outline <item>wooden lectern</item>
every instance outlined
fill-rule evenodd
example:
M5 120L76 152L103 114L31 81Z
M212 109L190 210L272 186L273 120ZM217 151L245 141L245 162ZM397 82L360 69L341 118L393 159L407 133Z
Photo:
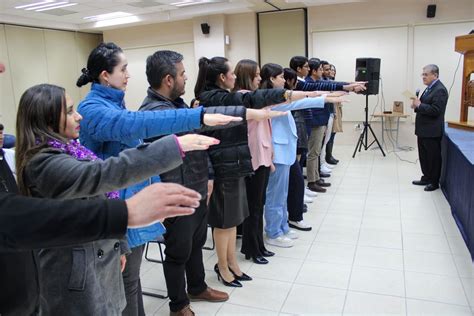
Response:
M464 54L464 60L463 75L462 90L461 103L460 122L448 121L448 127L459 128L474 131L474 121L469 121L468 118L469 107L474 107L474 80L471 80L471 76L474 72L474 34L459 36L455 38L455 51Z

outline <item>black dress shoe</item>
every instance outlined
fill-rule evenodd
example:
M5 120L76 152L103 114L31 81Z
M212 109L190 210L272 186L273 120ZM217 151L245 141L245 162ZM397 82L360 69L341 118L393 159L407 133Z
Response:
M251 281L252 279L251 277L246 274L242 272L242 276L241 274L240 276L233 272L233 270L229 267L230 272L234 275L235 279L235 280L240 281ZM268 264L268 261L267 262Z
M257 264L268 264L269 261L262 256L255 256L245 255L245 259L250 260L251 258L253 262Z
M320 186L323 187L330 187L331 185L331 183L326 182L322 179L320 179L315 182L315 183Z
M265 249L261 251L262 255L265 257L271 257L275 255L275 253L266 249Z
M329 178L331 175L327 173L321 172L319 174L321 178Z
M439 187L439 185L435 184L427 184L429 185L425 186L424 191L430 192L431 191L437 190Z
M228 282L222 277L218 268L218 267L217 263L214 267L214 271L216 272L219 282L220 280L225 286L232 287L242 287L242 285L239 281L234 278L232 281Z
M337 164L339 161L333 157L332 156L330 157L326 157L326 159L325 159L327 163L333 165L337 165Z
M427 181L423 180L416 180L412 181L412 184L415 185L425 186L431 184Z

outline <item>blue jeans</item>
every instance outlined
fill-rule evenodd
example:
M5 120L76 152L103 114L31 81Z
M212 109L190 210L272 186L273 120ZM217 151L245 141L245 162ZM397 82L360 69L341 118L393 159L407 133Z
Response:
M287 202L290 165L275 164L275 171L270 174L266 195L265 211L264 214L266 223L265 230L268 238L276 238L289 232L288 219Z

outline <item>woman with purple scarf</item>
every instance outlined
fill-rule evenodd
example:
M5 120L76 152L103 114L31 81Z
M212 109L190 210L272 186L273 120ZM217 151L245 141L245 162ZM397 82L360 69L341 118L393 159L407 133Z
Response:
M145 144L136 149L125 150L117 157L102 160L76 140L79 136L81 115L73 109L73 103L63 88L46 83L29 88L20 99L17 117L17 139L16 162L19 188L21 193L28 196L67 199L85 198L90 199L103 198L118 199L118 190L149 178L158 171L163 173L180 165L185 152L192 150L205 150L211 145L219 143L216 139L199 135L189 135L178 137L171 135L149 144ZM123 241L107 239L69 247L50 249L43 249L37 252L37 261L42 277L40 284L43 300L41 304L41 313L48 315L120 315L126 304L121 271L125 266Z

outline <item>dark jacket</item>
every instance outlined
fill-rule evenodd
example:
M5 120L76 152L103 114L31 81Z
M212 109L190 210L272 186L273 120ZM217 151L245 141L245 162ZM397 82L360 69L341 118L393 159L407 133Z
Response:
M209 178L208 171L208 161L209 159L207 151L193 151L187 152L183 160L183 164L176 168L165 173L160 174L160 178L164 182L178 183L197 191L202 195L204 200L207 195L207 182ZM174 109L188 108L183 99L179 98L173 101L159 94L150 87L147 92L147 96L144 100L139 111L156 111ZM241 117L244 121L231 123L225 126L219 126L213 127L205 126L198 130L179 134L180 135L195 133L231 127L244 124L246 116L246 108L242 106L230 106L228 107L209 107L205 109L205 113L217 113ZM151 141L151 138L146 141Z
M250 150L248 146L248 136L247 123L234 127L205 133L220 140L220 144L213 146L208 150L216 178L238 178L253 174ZM199 98L200 104L205 107L216 106L242 105L248 108L254 108L259 109L271 105L285 102L285 89L266 89L245 93L233 93L215 86L213 86L200 94Z
M117 200L65 201L31 198L0 192L0 314L4 316L12 315L18 316L39 314L39 276L35 256L31 250L44 247L56 247L89 242L95 240L109 238L122 238L126 232L127 222L127 208L124 201Z
M334 113L334 107L333 103L326 102L323 109L318 108L314 108L305 110L305 117L306 125L311 128L318 126L327 126L331 113ZM323 84L329 82L329 80L315 80L308 76L305 79L305 83ZM335 84L333 88L340 86ZM340 83L341 86L347 83Z
M420 106L415 109L416 114L415 127L415 134L419 137L433 138L436 137L442 137L444 130L444 118L448 97L448 92L444 85L439 80L430 88L425 90L420 98L421 103Z

